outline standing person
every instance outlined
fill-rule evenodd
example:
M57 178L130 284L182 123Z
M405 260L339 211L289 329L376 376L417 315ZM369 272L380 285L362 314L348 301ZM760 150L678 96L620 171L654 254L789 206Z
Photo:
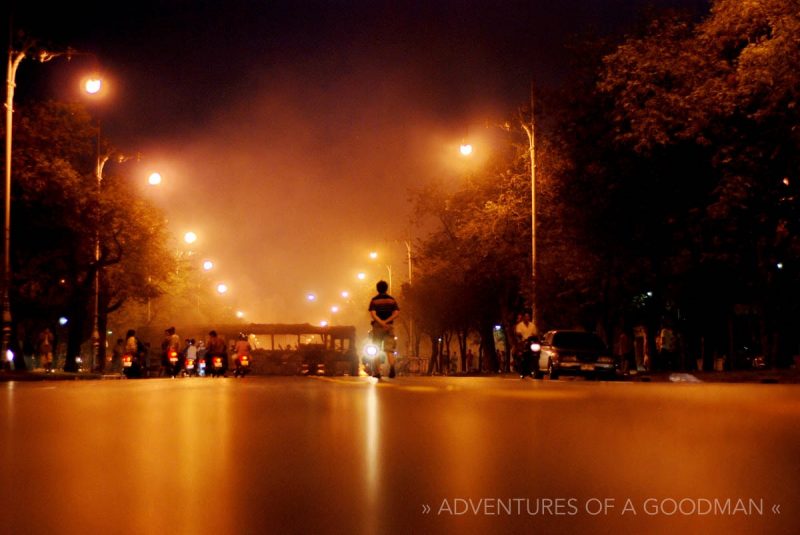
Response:
M38 336L37 343L37 354L40 366L47 372L52 372L53 356L53 347L54 337L49 328L45 328Z
M522 378L531 373L531 363L522 361L527 358L528 353L525 347L525 343L529 338L538 336L538 332L532 320L530 310L525 310L515 327L515 333L517 338L516 349L516 362L517 370Z
M634 327L634 354L637 370L638 371L653 371L648 340L648 329L642 322Z
M668 317L662 321L662 325L656 337L656 348L658 352L659 360L659 367L665 370L676 370L678 366L677 357L677 339L674 331L672 327L672 322Z
M613 347L614 351L614 355L621 368L622 374L628 374L630 365L634 362L634 344L625 327L624 321L620 321L619 325L618 325Z
M387 293L389 284L381 279L376 285L377 294L370 301L368 310L370 314L372 328L371 335L372 341L385 351L390 365L389 377L394 379L395 373L396 343L394 331L394 321L399 315L399 307L396 300ZM376 377L380 378L380 371L377 371Z

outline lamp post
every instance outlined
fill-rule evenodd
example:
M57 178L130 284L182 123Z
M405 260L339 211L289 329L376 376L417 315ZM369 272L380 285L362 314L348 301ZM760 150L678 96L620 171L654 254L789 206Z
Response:
M538 330L539 324L539 318L536 295L537 282L536 211L536 169L535 146L535 128L534 87L531 81L530 98L530 123L521 120L521 127L526 134L529 142L528 149L530 161L531 215L531 293L530 297L532 322ZM473 154L473 146L463 139L460 149L461 155L467 157ZM496 125L505 130L510 130L510 124ZM409 267L410 265L410 249L409 251Z
M392 291L392 268L390 264L385 264L388 273L388 277L389 293L393 292ZM377 252L373 251L369 255L372 260L376 260L379 256Z
M538 310L536 294L537 279L536 216L536 176L535 143L535 124L534 91L533 83L531 81L530 104L530 124L522 123L522 128L526 132L529 143L529 147L531 182L531 265L532 272L531 287L531 311L532 323L537 330L539 326Z
M21 61L26 57L31 45L27 45L21 50L15 51L10 45L8 52L7 75L5 164L4 231L4 250L2 322L3 322L2 353L4 357L10 346L12 317L10 302L11 269L10 254L11 224L11 175L12 155L13 107L16 73ZM66 55L68 60L77 53L69 48L66 52L52 53L42 50L35 58L43 63L62 55Z

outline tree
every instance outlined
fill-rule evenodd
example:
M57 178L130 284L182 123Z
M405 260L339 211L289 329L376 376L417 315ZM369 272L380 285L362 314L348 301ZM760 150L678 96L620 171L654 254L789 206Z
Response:
M76 358L92 330L95 274L101 269L99 324L104 335L107 314L116 310L129 298L155 292L173 273L171 254L166 248L164 219L154 208L135 196L122 177L109 173L99 188L96 173L97 155L114 153L99 135L87 112L80 105L49 102L20 109L20 118L15 129L12 258L13 262L12 303L18 325L28 326L26 337L34 334L34 327L54 324L59 315L68 317L67 370L77 370ZM101 244L99 261L94 258L97 241Z
M665 18L654 21L647 35L631 38L605 59L599 89L613 101L614 139L632 152L638 168L649 179L660 203L646 227L656 230L662 252L649 254L655 270L672 283L665 289L667 299L679 302L697 318L720 315L733 317L736 303L746 303L761 316L767 338L787 330L776 325L799 313L782 297L797 296L798 269L779 270L778 264L795 266L798 259L797 226L798 150L798 94L800 90L800 13L795 2L772 0L756 2L715 1L708 17L698 22Z

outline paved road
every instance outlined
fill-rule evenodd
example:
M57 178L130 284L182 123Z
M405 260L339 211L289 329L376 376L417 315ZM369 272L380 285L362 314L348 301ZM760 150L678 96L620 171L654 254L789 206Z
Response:
M403 378L376 384L367 378L249 378L245 380L192 378L137 381L13 382L0 384L0 533L458 533L799 533L800 525L800 388L796 385L555 382L494 378Z

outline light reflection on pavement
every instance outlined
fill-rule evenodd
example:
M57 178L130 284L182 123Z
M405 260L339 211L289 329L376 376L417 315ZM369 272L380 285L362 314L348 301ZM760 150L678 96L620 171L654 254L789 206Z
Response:
M795 385L714 385L525 381L491 378L403 378L377 383L367 378L248 378L244 380L204 379L36 383L0 383L0 496L5 510L0 519L0 533L673 533L800 533L800 425L800 388ZM714 500L763 505L763 512L702 514L701 508ZM689 514L669 512L678 501Z

